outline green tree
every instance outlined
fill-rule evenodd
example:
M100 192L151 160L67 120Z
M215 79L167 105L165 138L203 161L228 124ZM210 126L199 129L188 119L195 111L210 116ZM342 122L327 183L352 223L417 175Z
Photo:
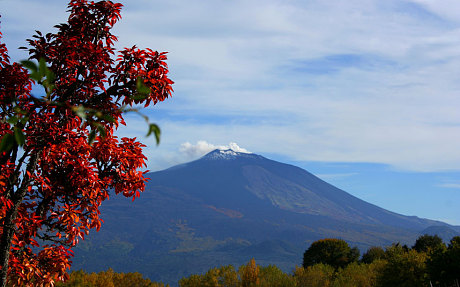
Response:
M420 253L414 250L407 250L399 245L394 245L386 251L387 263L383 269L378 279L378 286L387 287L391 286L406 287L415 287L426 286L429 284L427 278L426 260L427 256L424 252Z
M385 252L383 248L382 247L372 246L374 247L370 247L363 255L361 261L363 263L369 264L375 261L375 260L384 259L385 257Z
M452 238L447 249L445 253L445 262L446 266L445 275L445 282L449 284L454 282L458 285L460 278L460 235Z
M224 266L219 268L220 272L219 273L220 278L219 281L221 285L221 286L232 287L237 287L239 283L238 276L238 275L235 269L232 265L227 265L229 266Z
M352 247L354 248L351 248L348 256L350 264L352 262L357 262L359 260L360 256L360 250L356 247Z
M380 270L373 265L369 264L365 264L354 262L347 266L343 269L338 270L333 285L335 287L367 287L376 286L377 282L377 278Z
M268 266L260 268L260 287L295 287L296 283L293 277L285 273L273 264Z
M350 248L348 244L344 240L338 239L324 239L313 242L311 245L305 252L303 258L303 267L305 268L320 263L331 265L335 268L342 268L359 258L359 250L357 253L357 248Z
M445 250L446 246L441 238L437 235L430 235L426 234L419 237L412 248L418 252L432 253L433 252L441 252Z
M433 286L441 286L446 285L448 281L447 278L447 267L448 263L446 259L446 250L440 252L435 252L431 254L426 263L427 265L427 271L429 275L429 280Z
M409 251L409 249L406 245L402 245L399 243L393 243L391 246L386 248L385 253L385 259L391 258L391 257L402 254Z

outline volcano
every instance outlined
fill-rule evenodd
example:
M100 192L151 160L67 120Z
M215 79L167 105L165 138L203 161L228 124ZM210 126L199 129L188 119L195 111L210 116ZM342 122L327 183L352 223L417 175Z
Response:
M459 228L442 222L394 213L359 199L298 167L271 160L256 154L236 152L231 150L215 150L197 160L146 175L150 179L143 194L133 202L119 196L112 196L102 207L102 217L105 221L100 232L92 234L76 248L73 268L94 271L105 270L110 267L119 272L140 272L151 279L175 285L181 277L205 272L212 267L231 264L237 267L253 258L261 265L273 264L290 273L295 265L301 265L303 253L313 241L323 238L341 238L365 251L369 246L385 246L395 242L412 244L422 231L439 228L452 230L453 234L458 234Z

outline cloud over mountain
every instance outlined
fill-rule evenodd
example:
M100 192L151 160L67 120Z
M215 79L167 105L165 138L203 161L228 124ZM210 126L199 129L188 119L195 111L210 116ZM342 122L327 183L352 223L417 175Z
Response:
M246 153L250 153L248 150L241 147L235 142L231 142L227 145L215 145L202 140L203 141L197 141L196 145L189 142L186 142L181 145L179 150L189 158L196 158L202 156L211 151L216 149L225 150L230 149L237 152Z

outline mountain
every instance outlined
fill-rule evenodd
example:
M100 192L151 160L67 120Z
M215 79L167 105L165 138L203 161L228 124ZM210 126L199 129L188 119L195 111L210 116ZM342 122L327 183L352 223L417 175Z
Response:
M422 231L440 229L444 230L456 228L442 222L397 214L361 200L327 183L301 168L271 160L259 155L225 150L214 150L200 159L161 171L147 174L150 179L142 196L133 202L119 196L114 196L102 205L102 217L105 222L100 232L92 234L76 248L73 268L97 271L112 267L115 271L130 272L138 271L151 279L176 284L181 277L204 272L214 266L232 264L237 267L254 257L259 264L274 264L286 271L291 271L295 265L301 265L303 253L314 240L328 237L341 238L363 250L375 245L384 246L396 242L412 244Z

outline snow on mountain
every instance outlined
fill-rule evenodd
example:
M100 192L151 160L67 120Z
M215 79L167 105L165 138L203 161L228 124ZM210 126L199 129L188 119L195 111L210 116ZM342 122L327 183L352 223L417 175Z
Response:
M258 157L260 156L251 153L239 152L232 149L215 149L215 150L207 154L200 159L211 160L232 160L243 157Z

